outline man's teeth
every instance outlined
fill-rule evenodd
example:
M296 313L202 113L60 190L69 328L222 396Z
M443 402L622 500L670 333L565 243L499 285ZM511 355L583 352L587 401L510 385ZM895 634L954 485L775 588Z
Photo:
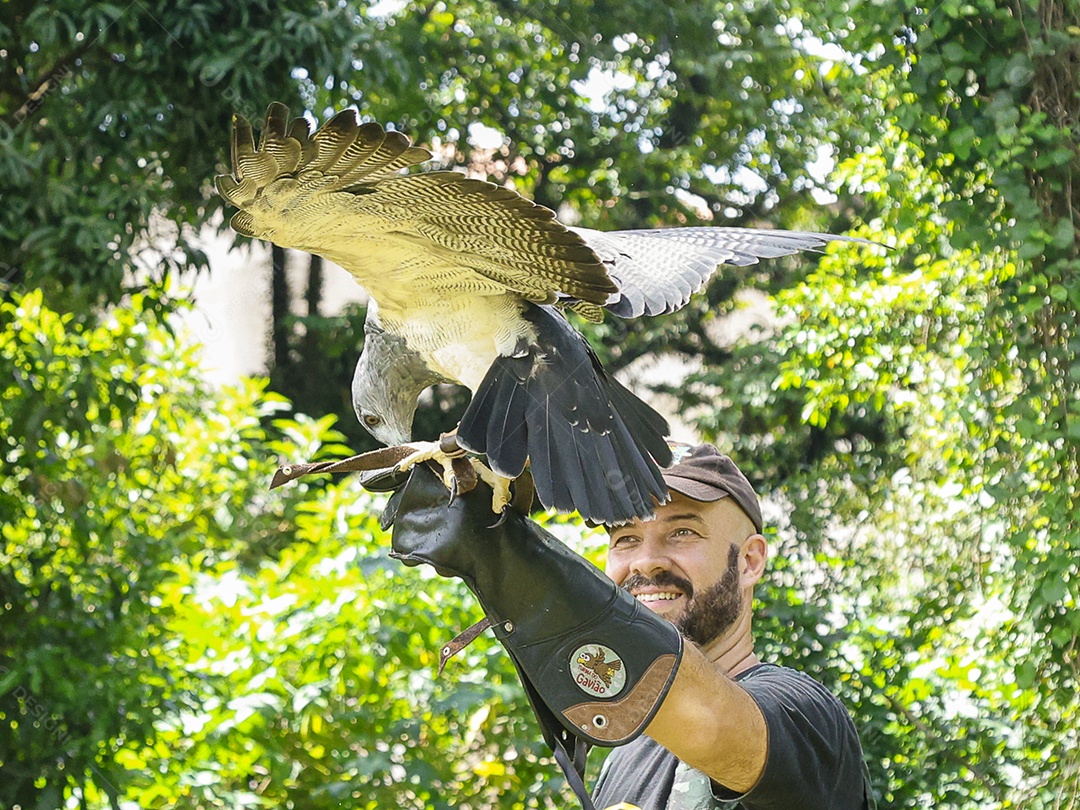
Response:
M636 598L640 601L644 602L667 601L678 599L681 594L677 593L649 593L647 594L639 594Z

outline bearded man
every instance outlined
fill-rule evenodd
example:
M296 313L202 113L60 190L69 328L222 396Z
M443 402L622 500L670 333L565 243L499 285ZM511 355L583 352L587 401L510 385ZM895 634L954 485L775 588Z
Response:
M460 576L477 596L519 671L546 738L584 807L606 810L860 810L874 806L858 736L849 714L835 696L807 674L758 660L752 634L753 588L765 572L768 550L758 498L744 474L711 444L688 448L663 475L672 499L657 507L655 518L610 528L605 576L527 519L514 512L494 526L485 495L470 493L449 504L436 476L420 467L387 510L395 525L392 554L407 564L429 563L444 575ZM590 745L620 746L607 758L590 798L583 785L585 753Z

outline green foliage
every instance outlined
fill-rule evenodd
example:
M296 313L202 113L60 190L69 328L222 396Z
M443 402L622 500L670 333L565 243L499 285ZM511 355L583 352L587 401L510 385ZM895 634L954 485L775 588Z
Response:
M479 641L451 663L442 679L435 676L439 648L461 627L477 618L463 588L421 571L407 570L387 557L389 538L376 525L381 504L348 480L303 504L297 517L295 545L248 572L227 561L175 582L162 595L175 618L168 629L184 641L186 666L203 680L201 699L164 723L153 745L120 753L126 765L144 775L137 793L140 807L292 806L301 807L409 807L494 806L502 794L522 797L514 806L553 806L558 789L543 782L551 773L508 658L492 640Z
M257 112L269 97L295 103L300 96L291 72L300 64L321 74L340 74L350 68L349 51L362 31L351 26L349 10L334 4L295 2L276 5L273 12L261 5L222 2L122 4L12 0L0 12L0 164L7 203L0 212L0 251L6 270L27 287L44 287L53 306L76 311L120 299L126 272L135 271L160 277L172 270L206 266L195 232L221 208L209 185L223 155L219 134L227 131L233 111Z
M178 349L167 332L149 318L150 302L138 295L90 329L44 306L40 291L0 304L0 378L5 380L0 425L4 448L4 474L0 484L0 511L3 515L0 596L3 674L0 716L10 746L0 754L2 800L27 807L56 806L63 784L92 781L112 793L127 780L112 760L111 749L122 740L151 738L157 717L172 710L188 679L167 654L177 641L162 626L170 612L161 604L160 589L178 571L214 559L220 551L259 540L292 515L281 503L253 512L247 506L263 497L257 477L243 474L268 447L258 417L281 405L252 383L225 397L212 396L198 380L191 352Z
M841 691L852 689L872 770L886 806L922 807L928 795L947 807L1074 807L1079 793L1075 732L1077 711L1076 538L1077 443L1070 434L1080 379L1067 372L1075 362L1075 304L1066 290L1077 288L1073 214L1071 175L1078 157L1068 118L1078 109L1073 82L1058 87L1056 127L1032 109L1029 82L1057 74L1076 46L1049 28L1061 20L1027 18L1023 8L945 7L938 16L917 22L870 74L852 73L843 81L868 89L892 119L860 153L837 167L837 191L859 200L867 236L888 234L889 251L867 255L837 250L809 277L775 296L781 328L774 337L743 343L723 370L708 369L694 381L694 400L728 406L704 411L699 424L752 462L762 485L793 508L787 533L802 554L831 570L831 609L852 618L838 651ZM1009 57L987 57L986 41L1010 35ZM869 51L875 27L855 25ZM1059 169L1047 175L1034 147ZM964 68L935 73L942 60Z
M708 223L854 231L890 246L724 271L684 312L652 322L608 322L589 329L603 361L633 377L640 361L663 353L698 363L696 373L665 388L703 432L731 451L767 497L776 553L757 625L763 653L813 672L836 690L856 715L882 808L1076 808L1080 802L1078 719L1080 400L1077 255L1080 16L1060 0L938 3L564 3L234 3L40 4L0 3L0 297L0 432L4 475L0 480L0 802L47 808L82 799L87 806L552 806L565 800L504 656L481 640L435 680L431 650L476 615L460 587L388 563L373 501L347 481L264 490L275 461L345 453L329 413L340 413L358 450L345 394L357 339L355 319L298 323L292 359L309 373L281 386L310 417L281 418L284 404L257 382L215 393L199 382L197 360L160 325L174 302L124 289L175 270L203 266L194 227L225 224L208 181L223 165L230 114L256 119L274 98L323 117L349 103L435 147L441 163L466 165L558 209L567 221L608 228ZM743 306L747 286L766 294L777 319L733 342L720 327ZM506 136L494 150L470 142L474 122ZM423 433L452 426L455 411L426 410ZM826 155L836 164L827 180L807 166Z
M304 484L266 493L275 460L342 456L329 419L275 419L272 434L263 425L283 404L254 382L215 393L199 381L195 357L150 317L147 302L136 296L91 328L45 307L38 292L1 304L0 375L9 382L0 412L5 464L0 494L4 519L0 563L0 725L0 805L54 808L72 794L95 804L127 798L142 807L339 806L344 799L365 806L445 807L469 800L488 807L502 792L521 796L520 806L551 806L559 792L509 660L492 640L475 643L438 681L433 672L439 646L473 617L460 587L389 561L387 536L376 526L380 505L348 479L317 491Z

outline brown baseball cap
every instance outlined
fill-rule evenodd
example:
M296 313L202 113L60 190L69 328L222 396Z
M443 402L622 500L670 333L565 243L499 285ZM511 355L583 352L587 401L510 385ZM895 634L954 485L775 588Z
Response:
M674 444L672 448L676 463L662 471L664 479L669 489L693 500L704 502L711 502L731 496L749 518L759 533L763 531L762 515L758 498L749 481L728 456L720 453L716 447L710 444L703 444L695 446Z

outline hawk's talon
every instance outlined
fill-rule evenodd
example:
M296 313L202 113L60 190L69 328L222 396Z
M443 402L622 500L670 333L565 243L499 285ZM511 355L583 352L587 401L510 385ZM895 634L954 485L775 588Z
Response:
M508 516L510 511L510 507L508 506L503 508L499 515L499 516L495 523L488 527L490 529L494 529L500 527L506 520Z
M428 442L415 442L402 446L409 448L413 451L395 466L395 472L406 472L421 463L431 461L436 463L441 468L440 477L447 489L453 492L456 488L456 477L453 467L453 460L440 450L438 443Z
M415 442L400 446L412 451L394 467L396 472L406 472L421 463L430 462L435 465L442 482L449 492L449 503L453 504L457 497L469 491L474 487L478 476L475 469L463 455L464 451L449 456L446 452L446 444L441 442Z
M447 447L445 442L417 442L406 445L412 452L395 466L395 471L404 472L423 462L435 462L441 469L440 477L449 492L449 504L453 504L458 497L474 488L477 479L482 480L492 488L491 510L500 516L497 526L504 520L511 501L510 486L512 480L496 473L478 459L457 454L451 456L446 453Z

